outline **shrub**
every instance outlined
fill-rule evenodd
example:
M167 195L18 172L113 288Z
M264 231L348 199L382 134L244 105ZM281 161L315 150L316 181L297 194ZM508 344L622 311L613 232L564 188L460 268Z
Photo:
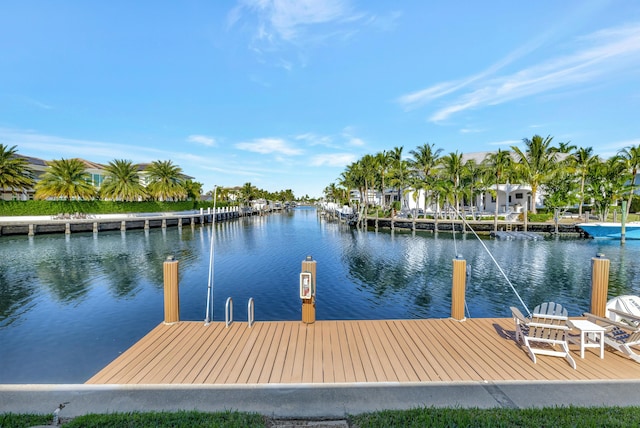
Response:
M132 202L100 201L62 201L31 200L27 201L0 201L0 216L32 216L55 215L62 213L106 214L162 212L182 211L205 209L213 207L213 202L206 201L187 201L165 202L152 201ZM230 205L226 202L219 202L215 205L220 208Z

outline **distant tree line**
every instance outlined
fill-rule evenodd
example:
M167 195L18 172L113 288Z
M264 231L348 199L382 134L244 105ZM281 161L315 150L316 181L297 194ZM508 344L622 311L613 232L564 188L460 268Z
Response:
M533 202L541 190L545 193L544 204L547 209L566 209L577 205L580 216L586 203L605 220L609 214L610 207L627 200L627 215L633 206L638 211L637 177L640 160L640 145L626 147L609 159L602 159L593 153L592 147L580 148L568 143L560 143L556 146L552 145L553 138L534 135L531 139L523 138L524 150L514 145L510 151L499 150L488 154L482 162L471 159L463 162L463 154L456 151L442 156L442 149L432 144L424 144L409 152L409 158L403 157L403 147L396 147L391 150L366 155L346 167L339 178L324 189L325 199L348 204L351 190L358 190L360 195L359 203L369 207L374 204L368 199L370 189L384 194L390 188L397 192L397 201L410 191L415 199L422 193L425 206L435 206L436 214L446 206L454 207L459 211L461 205L476 206L477 196L489 191L497 199L498 187L507 183L530 185ZM382 199L382 208L387 208L387 201ZM536 214L535 202L530 210ZM498 205L496 200L496 219Z
M47 162L48 168L36 182L26 158L18 156L16 146L10 147L0 143L0 190L14 194L32 189L35 191L34 199L64 201L77 201L102 200L127 202L144 201L170 201L199 200L203 189L203 184L186 178L181 168L170 161L155 160L143 169L129 160L117 159L110 162L104 167L104 179L99 187L95 186L84 162L78 159L63 159ZM240 187L219 187L216 191L218 201L236 204L241 203L247 205L252 201L258 199L286 202L296 201L296 197L291 189L274 192L258 189L249 182ZM310 197L306 196L300 200L309 201ZM211 190L206 194L212 196L215 191Z
M219 187L215 190L217 201L225 201L229 202L233 201L246 206L249 206L252 201L260 200L284 202L292 202L297 200L292 190L288 189L276 192L272 192L258 188L247 181L243 186L231 188L229 187ZM306 196L299 200L308 201L310 197ZM214 190L207 192L208 195L213 195Z

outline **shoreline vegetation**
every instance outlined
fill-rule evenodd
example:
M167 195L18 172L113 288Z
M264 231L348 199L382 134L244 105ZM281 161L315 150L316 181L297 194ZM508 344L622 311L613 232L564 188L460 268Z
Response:
M213 210L210 203L189 201L175 202L117 202L95 201L0 201L0 235L39 235L44 234L86 232L174 227L211 223ZM440 218L436 221L433 216L421 215L415 218L411 216L395 216L392 211L374 211L375 215L370 212L356 225L365 225L371 229L387 229L405 231L436 232L476 232L482 234L494 234L496 225L499 231L520 232L575 236L584 236L584 232L576 225L584 220L572 215L556 218L546 212L531 216L532 221L524 222L522 218L514 220L501 219L496 222L494 219L479 217L475 220L468 218L465 225L460 219ZM272 207L268 205L259 210L235 205L223 204L216 208L216 221L267 213L280 210L284 206ZM333 216L336 220L340 218L336 213L327 212L318 206L319 214ZM640 220L640 215L632 213L626 221ZM24 206L29 208L23 211Z
M444 211L463 212L466 207L480 213L492 206L497 221L500 206L513 206L512 195L521 184L528 187L516 191L523 196L525 216L537 214L542 202L546 212L561 215L569 211L576 211L579 218L588 210L602 222L609 218L612 211L622 209L624 215L640 211L640 199L638 195L638 172L640 168L640 145L626 147L607 160L595 155L592 147L584 148L564 142L555 145L551 136L534 135L531 139L523 138L521 146L511 146L509 150L464 154L457 151L444 155L442 149L433 144L424 144L406 153L403 146L364 156L347 166L339 178L324 189L326 200L343 206L354 202L360 212L376 208L406 212L412 211L410 200L415 207L431 211L437 216Z

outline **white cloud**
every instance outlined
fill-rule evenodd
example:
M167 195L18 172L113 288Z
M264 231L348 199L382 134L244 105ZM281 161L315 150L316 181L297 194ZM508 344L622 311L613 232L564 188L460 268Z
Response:
M283 139L275 138L262 138L260 139L256 139L250 142L244 142L238 143L234 146L241 150L264 154L278 153L291 156L303 154L303 150L292 147Z
M322 154L316 155L311 158L311 165L314 166L343 167L357 161L355 154L345 153L336 153L334 154Z
M237 6L230 11L227 17L228 28L235 27L242 31L249 29L252 35L248 47L259 57L261 62L291 71L296 67L307 67L310 49L319 46L325 46L330 42L348 40L366 26L374 29L378 28L369 21L370 14L356 11L349 0L240 0ZM395 14L389 20L397 19Z
M17 130L0 128L0 140L9 145L14 145L18 146L19 153L30 156L41 157L47 160L65 158L72 158L79 157L98 162L105 162L110 160L122 158L123 152L138 158L133 161L150 161L144 156L152 152L157 156L157 151L150 149L144 149L132 151L130 146L90 140L77 139L41 134L33 131Z
M439 83L430 87L399 97L398 102L406 109L414 108L439 98L454 94L458 94L455 98L445 103L445 106L431 114L429 121L438 122L448 119L451 115L468 109L500 104L516 99L548 92L553 90L591 83L602 80L603 76L613 76L629 70L637 70L640 65L640 23L623 27L603 30L579 39L572 53L555 57L508 75L492 77L500 69L532 50L538 43L523 47L483 72L466 79Z
M461 128L459 132L463 134L480 133L485 131L481 129L467 128Z
M333 138L329 136L325 136L317 135L313 133L309 132L310 133L301 134L294 137L294 139L304 141L310 146L315 146L320 145L328 147L331 147L332 145Z
M53 106L49 105L38 100L33 99L29 98L24 98L24 99L27 103L44 110L49 110L53 109Z
M207 146L216 146L217 142L216 142L215 138L203 135L191 135L187 137L187 142L195 143Z
M0 128L0 141L10 146L17 145L18 153L28 156L38 157L48 160L77 157L100 163L107 163L115 159L125 158L134 162L148 162L160 159L170 159L189 162L196 164L208 162L207 158L185 152L175 152L140 146L136 146L136 150L131 150L131 145L82 139L77 139L43 134L32 131Z
M404 95L403 95L397 99L398 103L402 105L407 110L411 110L421 106L433 100L441 97L460 89L466 85L466 83L448 82L437 84L428 88Z
M347 140L347 144L351 146L360 147L365 145L366 144L364 140L360 138L353 135L355 132L355 128L351 126L347 126L342 132L342 136Z
M243 7L258 15L259 22L257 29L257 39L266 40L272 41L276 38L287 41L291 41L298 37L303 28L307 26L332 22L347 19L351 13L348 2L341 0L245 0L241 2L241 7L234 8L228 16L229 25L235 24L240 18L240 14Z

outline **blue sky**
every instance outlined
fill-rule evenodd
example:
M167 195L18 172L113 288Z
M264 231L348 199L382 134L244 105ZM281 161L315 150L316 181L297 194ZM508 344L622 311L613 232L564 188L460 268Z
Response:
M297 196L321 196L323 188L338 179L345 166L365 155L402 146L405 154L423 144L432 142L446 154L457 150L464 153L505 149L537 134L593 149L606 158L624 147L640 144L640 1L543 0L532 2L456 0L449 1L243 0L238 2L201 0L169 1L56 1L4 0L0 5L0 143L18 146L18 153L50 159L80 157L103 163L119 158L140 162L170 159L209 190L215 185L232 186L248 183L270 191L292 189Z

